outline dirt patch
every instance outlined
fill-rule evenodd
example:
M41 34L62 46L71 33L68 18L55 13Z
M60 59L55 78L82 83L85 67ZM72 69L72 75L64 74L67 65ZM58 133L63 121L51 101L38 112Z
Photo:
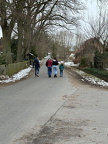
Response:
M33 141L32 144L60 144L65 142L71 139L72 138L76 138L80 139L83 135L83 131L82 126L86 126L88 122L89 121L84 121L80 120L72 121L74 120L69 121L65 119L66 120L55 119L51 119L53 120L50 120L40 133Z
M78 139L80 140L83 136L84 138L83 130L82 126L87 126L89 122L88 120L75 120L59 119L54 119L54 117L52 118L45 124L40 132L41 133L35 134L37 133L32 134L34 133L29 134L31 133L25 135L16 141L15 140L15 144L17 143L20 144L64 144L66 142L71 141L69 140L76 138L74 139Z

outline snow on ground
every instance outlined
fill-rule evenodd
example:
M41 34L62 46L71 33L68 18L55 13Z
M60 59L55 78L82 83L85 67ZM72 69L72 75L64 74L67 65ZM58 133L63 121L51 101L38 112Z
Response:
M92 75L86 73L80 70L76 70L76 71L83 79L81 80L85 79L93 84L100 85L98 86L108 87L108 82L105 82L105 81L98 78ZM15 74L11 77L6 80L0 80L0 83L5 83L14 82L19 80L27 76L31 70L32 68L33 67L29 67L20 71L16 74ZM77 68L78 64L77 65L72 62L64 62L64 65L68 67L73 66L75 67L76 66Z
M27 76L31 70L33 68L29 67L20 71L16 74L13 75L13 76L6 80L0 80L0 83L5 83L14 82L23 78Z
M79 64L75 64L72 62L65 62L64 65L69 66L77 66L75 67L79 66Z
M94 76L86 73L82 71L78 70L76 70L77 73L81 76L83 76L81 77L92 83L93 84L105 87L108 87L108 82L105 82L105 81Z
M85 79L93 84L98 85L104 87L108 87L108 82L105 82L105 81L94 76L86 73L80 70L76 70L76 74L77 72L83 79L82 80L83 82L85 80L83 80L84 78ZM65 64L64 62L65 66L69 67L74 66L74 67L77 66L75 67L79 66L79 64L75 64L72 62L65 62Z

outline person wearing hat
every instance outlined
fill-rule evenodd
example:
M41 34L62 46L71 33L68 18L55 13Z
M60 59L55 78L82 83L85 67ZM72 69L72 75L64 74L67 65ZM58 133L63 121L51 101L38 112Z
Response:
M60 77L64 76L63 75L64 65L62 60L59 66L60 73Z

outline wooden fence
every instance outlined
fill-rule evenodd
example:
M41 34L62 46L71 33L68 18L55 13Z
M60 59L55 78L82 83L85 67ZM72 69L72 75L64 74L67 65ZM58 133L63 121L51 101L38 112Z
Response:
M23 69L27 68L28 64L28 61L23 61L25 62L20 62L6 65L0 65L0 75L6 75L11 76L16 73Z

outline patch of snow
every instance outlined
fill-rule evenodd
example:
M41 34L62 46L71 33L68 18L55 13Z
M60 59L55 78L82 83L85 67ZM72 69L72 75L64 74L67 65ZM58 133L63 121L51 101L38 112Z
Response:
M74 62L65 62L65 64L64 62L65 66L75 66L73 67L77 66L76 67L80 65L78 64L74 64Z
M77 73L81 76L82 76L83 79L85 79L93 84L100 85L98 86L108 87L108 82L105 82L105 81L98 78L92 75L88 74L83 71L79 70L76 70ZM75 64L72 62L65 62L65 66L69 67L74 66L79 66L79 64Z
M65 64L64 62L65 66L71 66L78 67L80 65L78 64L74 64L74 62L65 62Z
M0 83L5 83L14 82L23 78L28 75L29 72L31 71L32 67L29 67L20 71L16 74L15 74L10 78L6 80L0 80Z
M86 73L82 71L79 70L75 71L85 79L93 84L100 85L98 86L108 87L108 82L105 82L105 81L94 76Z
M65 64L64 62L65 66L71 66L72 64L72 62L65 62Z

